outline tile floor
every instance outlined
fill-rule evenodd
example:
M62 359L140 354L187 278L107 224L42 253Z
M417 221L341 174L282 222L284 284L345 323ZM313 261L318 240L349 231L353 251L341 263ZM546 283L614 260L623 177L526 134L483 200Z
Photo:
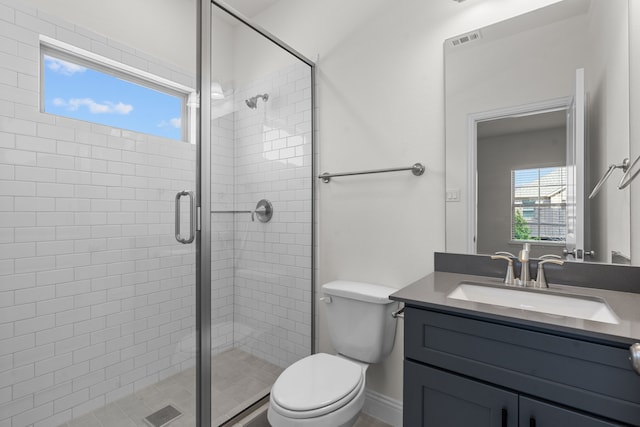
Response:
M144 418L170 403L184 414L166 426L168 427L195 427L195 368L191 368L90 413L61 425L60 427L149 427ZM281 368L238 349L232 349L215 356L212 360L212 374L213 425L218 426L267 394L278 375L282 372ZM354 427L392 427L374 418L362 413Z
M392 427L392 426L381 421L375 418L365 414L362 414L359 418L354 427Z
M170 403L184 414L168 425L172 427L195 427L195 368L191 368L99 409L61 425L60 427L149 427L144 418ZM283 369L238 349L232 349L212 357L212 375L213 425L218 425L226 421L254 402L267 395L273 383Z

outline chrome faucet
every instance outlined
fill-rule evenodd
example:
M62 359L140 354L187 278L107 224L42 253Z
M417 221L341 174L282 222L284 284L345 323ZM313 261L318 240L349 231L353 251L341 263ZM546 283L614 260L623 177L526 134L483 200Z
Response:
M505 252L496 252L496 254L491 256L491 260L501 259L506 260L508 263L506 272L504 282L507 285L513 286L515 283L515 276L513 264L513 260L514 256L512 254Z
M559 255L544 255L539 258L536 279L531 281L529 268L530 254L530 243L525 243L519 253L517 258L521 265L520 277L516 278L514 269L513 260L516 256L508 252L497 252L491 256L491 260L501 259L506 260L508 263L504 281L506 285L523 287L548 288L544 270L544 264L551 263L563 266L564 262Z
M545 255L539 258L536 278L533 284L533 288L548 288L548 286L545 275L544 270L544 264L551 263L559 265L563 265L564 261L559 258L561 257L554 255Z
M518 258L521 264L521 271L519 280L515 282L518 286L525 287L529 286L530 276L529 268L530 248L530 243L524 243L522 248L519 253Z

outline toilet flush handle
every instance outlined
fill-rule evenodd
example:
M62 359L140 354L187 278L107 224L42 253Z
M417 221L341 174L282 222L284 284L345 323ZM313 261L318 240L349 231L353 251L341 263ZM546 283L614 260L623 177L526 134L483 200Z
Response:
M331 297L329 296L325 296L327 297L321 297L320 300L321 301L325 302L327 304L331 303L332 301Z
M404 318L404 313L405 307L403 307L398 310L391 313L392 317L395 319L400 318Z

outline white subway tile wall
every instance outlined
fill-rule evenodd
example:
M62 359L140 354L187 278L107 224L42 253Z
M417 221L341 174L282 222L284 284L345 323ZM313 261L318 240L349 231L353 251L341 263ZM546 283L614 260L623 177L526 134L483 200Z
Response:
M223 101L218 109L214 103L214 118L219 110L221 115L213 120L212 161L212 295L214 353L232 347L241 349L281 367L285 367L311 353L311 334L312 175L312 112L310 66L294 62L235 91L232 112L223 112L230 107ZM220 211L252 211L260 199L272 201L274 213L270 222L262 223L243 212L232 214ZM256 109L249 109L244 100L265 92L270 96L267 102L259 101Z
M240 96L236 126L237 150L235 173L237 205L254 208L258 200L264 198L273 202L274 216L269 223L251 222L237 218L235 251L236 255L235 304L235 321L259 332L257 339L239 343L238 347L284 368L311 352L311 204L313 179L312 174L311 116L312 112L310 68L298 62L244 89ZM269 93L269 100L252 110L243 105L245 99L258 93Z
M211 250L212 254L211 272L212 282L211 286L212 328L212 354L218 354L234 347L234 297L233 293L234 281L234 216L232 212L235 208L234 199L234 113L230 112L212 120L211 157L212 182L211 191ZM214 116L220 108L213 105ZM250 216L246 213L245 218Z
M45 114L39 113L39 34L44 34L193 88L195 82L187 73L115 42L11 0L0 0L0 426L56 426L194 365L195 287L195 245L179 245L173 237L173 202L176 191L195 188L195 149L193 145Z

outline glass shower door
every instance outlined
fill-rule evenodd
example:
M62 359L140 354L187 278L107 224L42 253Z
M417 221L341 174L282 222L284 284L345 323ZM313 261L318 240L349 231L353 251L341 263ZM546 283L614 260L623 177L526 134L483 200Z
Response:
M192 201L187 192L196 190L197 148L185 134L195 134L195 127L172 138L154 131L178 124L186 127L189 102L169 114L156 99L148 103L149 90L169 92L185 101L194 90L194 72L146 52L142 31L117 40L82 26L82 22L65 22L64 6L54 7L47 2L0 1L7 42L28 47L28 59L14 48L0 64L0 73L29 81L28 89L11 88L4 80L0 94L0 259L0 425L8 427L27 426L130 426L180 416L172 425L196 426L196 249L192 234ZM120 12L115 4L103 22L112 28L123 25L120 18L140 5L131 3ZM168 17L161 30L177 37L184 31L168 12L157 14ZM113 83L126 77L131 85L126 89ZM178 237L183 243L176 242L176 204L179 208ZM32 23L26 26L12 19L17 15ZM73 19L87 18L81 11ZM44 94L57 93L52 100ZM166 1L157 11L170 6Z
M243 18L213 2L211 17L211 110L210 114L211 156L210 226L211 230L211 372L212 425L220 425L268 395L274 382L283 369L312 352L313 343L312 328L313 181L312 94L313 64L274 38L258 30Z

